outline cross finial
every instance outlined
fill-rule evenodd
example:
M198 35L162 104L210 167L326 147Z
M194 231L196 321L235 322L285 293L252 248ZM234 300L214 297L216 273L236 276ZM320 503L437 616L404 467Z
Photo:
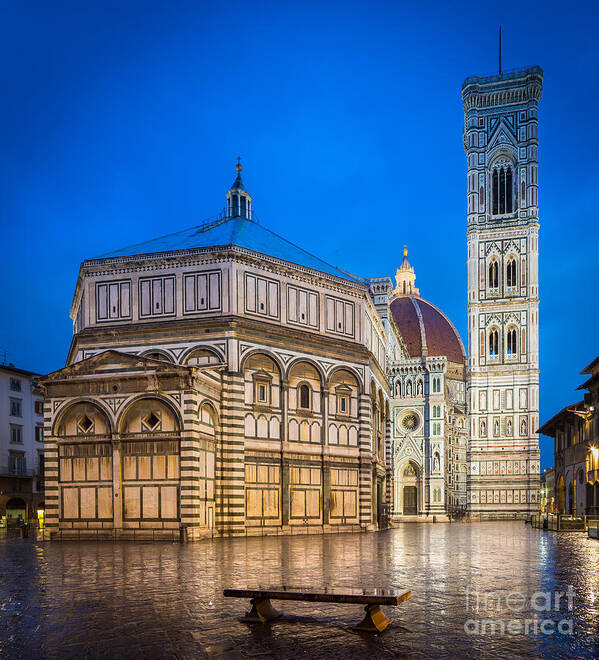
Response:
M407 257L408 253L408 250L407 245L404 244L403 253L404 257Z
M242 171L241 158L239 157L237 157L236 171L239 173Z

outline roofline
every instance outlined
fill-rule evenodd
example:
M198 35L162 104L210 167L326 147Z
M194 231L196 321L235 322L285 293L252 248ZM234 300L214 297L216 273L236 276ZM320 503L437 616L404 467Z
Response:
M367 288L367 279L342 270L307 252L298 246L294 246L314 258L318 259L331 268L347 274L347 278L286 260L230 243L223 245L218 245L201 248L190 248L182 250L173 250L115 257L98 258L83 261L81 265L81 269L97 265L118 264L143 260L144 261L194 255L222 251L229 251L234 253L255 255L263 259L271 260L276 263L312 273L322 277L329 277L347 284L357 285L365 289Z
M581 376L583 374L592 374L595 367L599 366L599 356L598 356L588 365L580 372Z
M592 376L577 388L577 390L582 390L586 389L589 390L591 385L595 384L595 383L599 382L599 373L596 373L596 374Z
M0 370L6 371L10 373L15 373L28 376L41 376L41 374L37 372L34 372L22 369L9 365L0 365Z
M502 73L496 73L484 76L471 76L466 78L462 84L462 91L468 86L473 84L478 85L484 85L507 82L520 79L524 79L534 74L539 74L542 78L544 74L543 69L537 65L531 65L533 66L522 67Z
M572 408L584 405L584 401L580 401L575 403L567 405L546 422L537 430L537 433L541 433L548 436L553 437L548 431L554 426L555 426L560 419L568 415L574 415L571 411Z
M190 373L195 366L193 365L181 365L176 363L159 360L132 353L128 353L124 351L109 348L98 352L77 362L72 363L60 368L41 377L39 383L44 384L49 379L62 371L67 370L77 365L81 365L86 362L96 359L101 356L110 353L114 354L118 357L123 357L127 359L142 361L158 366L169 367L169 371L184 372ZM92 378L106 378L107 374L103 372L93 374ZM216 368L223 365L210 365ZM112 373L110 377L115 376Z

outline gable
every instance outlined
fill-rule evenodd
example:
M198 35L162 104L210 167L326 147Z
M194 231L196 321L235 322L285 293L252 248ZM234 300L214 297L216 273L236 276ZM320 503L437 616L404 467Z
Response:
M505 120L505 118L501 118L495 125L489 138L488 145L489 152L499 148L511 147L512 149L516 149L518 142L512 125Z
M168 372L177 371L181 373L189 372L190 368L150 358L138 356L114 350L107 350L53 372L42 378L40 382L65 379L69 377L87 375L110 375L116 373L128 373Z

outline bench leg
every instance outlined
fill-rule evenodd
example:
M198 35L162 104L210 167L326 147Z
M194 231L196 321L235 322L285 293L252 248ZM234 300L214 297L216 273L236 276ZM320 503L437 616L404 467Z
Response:
M257 599L257 598L250 601L252 608L240 621L251 623L264 623L279 618L281 615L272 605L269 598L261 599Z
M384 613L381 609L379 605L368 605L364 608L366 613L362 621L353 628L356 630L377 633L385 630L392 622Z

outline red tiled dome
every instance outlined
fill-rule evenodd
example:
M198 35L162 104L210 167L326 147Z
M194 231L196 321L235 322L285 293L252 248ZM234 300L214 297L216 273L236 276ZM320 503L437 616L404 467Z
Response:
M448 361L459 364L465 364L466 357L462 342L456 330L450 321L440 310L430 303L418 297L410 296L401 296L391 302L391 311L411 357L430 356L446 356Z

